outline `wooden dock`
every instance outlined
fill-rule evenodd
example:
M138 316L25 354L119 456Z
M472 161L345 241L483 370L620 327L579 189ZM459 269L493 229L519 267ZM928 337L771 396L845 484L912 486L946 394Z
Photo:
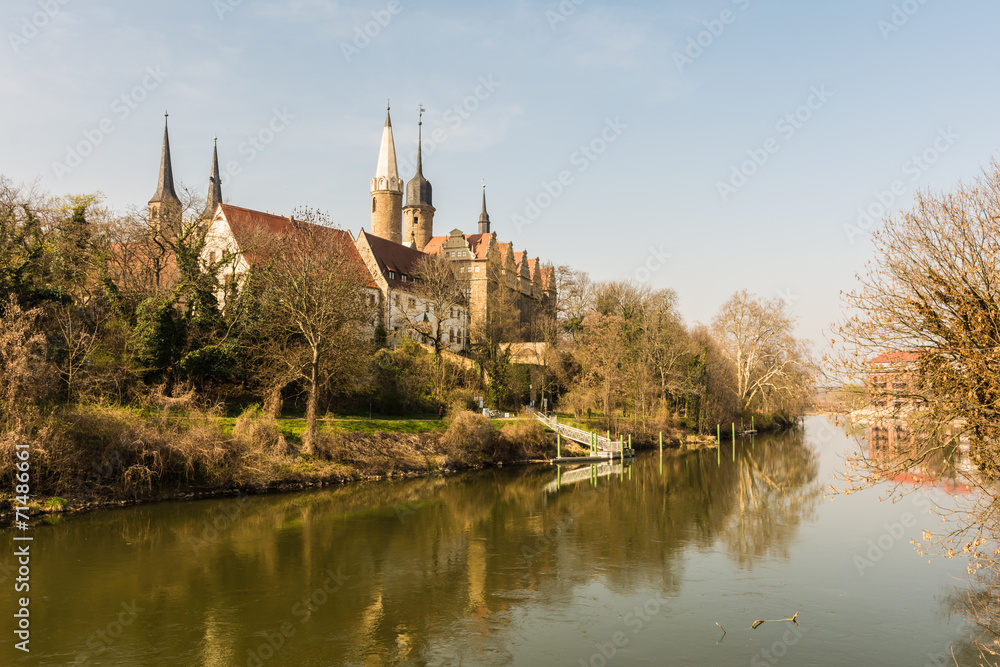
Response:
M554 464L572 464L605 463L616 460L631 458L634 452L624 441L613 441L609 438L596 433L558 423L557 417L547 417L542 413L534 412L534 416L544 425L566 439L577 443L590 449L591 455L580 457L564 457L560 456L550 461Z

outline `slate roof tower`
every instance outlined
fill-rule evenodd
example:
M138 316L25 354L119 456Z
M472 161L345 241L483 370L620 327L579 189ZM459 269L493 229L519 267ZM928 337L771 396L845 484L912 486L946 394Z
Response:
M167 233L175 233L180 230L182 206L174 188L167 121L168 114L165 114L165 125L157 190L149 202L149 221L151 226Z
M424 110L421 105L420 110L420 120L418 124L418 147L416 173L406 186L406 205L403 210L404 230L403 238L407 243L412 242L414 248L422 251L433 235L433 221L435 209L432 204L432 188L430 182L422 175L422 114Z

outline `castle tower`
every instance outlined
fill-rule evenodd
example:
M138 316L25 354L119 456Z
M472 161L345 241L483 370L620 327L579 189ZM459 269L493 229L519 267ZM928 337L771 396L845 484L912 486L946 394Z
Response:
M168 114L165 114L165 126L157 191L149 202L149 220L151 227L169 234L175 234L180 230L182 207L174 188L167 122Z
M478 232L481 234L490 234L490 219L487 211L486 200L486 187L484 182L483 187L482 212L479 219Z
M398 174L395 149L388 107L375 175L371 182L371 234L398 244L402 243L402 215L403 183Z
M418 150L416 172L414 178L409 181L406 188L406 205L403 210L404 230L404 238L408 241L412 240L415 249L422 251L433 235L433 220L435 209L432 204L432 188L430 182L425 179L422 173L422 119L423 107L420 106L420 120L418 124Z
M219 204L223 202L217 150L217 137L215 137L215 145L213 151L213 161L207 198L206 208L201 216L205 222L211 221Z

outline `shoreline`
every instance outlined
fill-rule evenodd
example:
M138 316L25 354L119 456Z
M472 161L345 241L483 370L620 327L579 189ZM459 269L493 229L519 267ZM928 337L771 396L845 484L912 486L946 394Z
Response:
M259 425L266 426L281 443L280 454L273 442L261 443L258 432L248 436L256 447L249 452L233 446L232 428L218 431L212 446L233 448L231 464L241 473L253 468L253 477L226 470L227 476L201 474L201 479L180 479L174 470L160 469L140 486L128 485L122 476L130 462L118 457L113 468L105 468L108 452L119 456L118 450L93 451L90 459L93 471L78 467L73 489L56 489L57 493L43 492L31 498L27 515L34 520L94 511L166 502L184 502L204 499L289 493L362 482L373 482L435 476L451 476L466 472L513 465L524 466L547 463L556 456L556 433L541 428L535 420L519 418L484 420L479 424L496 437L489 447L471 447L463 440L449 442L448 433L455 420L448 422L449 428L415 432L409 425L436 423L437 419L388 419L400 430L378 431L325 432L329 439L311 455L297 452L296 437L279 426L279 421L289 425L298 418L280 420L264 419ZM664 432L664 447L673 451L688 451L706 446L699 441L715 439L708 436L696 436L685 429L667 428ZM185 434L140 418L140 425L173 444ZM647 433L634 437L633 448L638 451L655 451L660 444L655 436ZM3 494L10 503L0 514L0 524L7 528L16 517L13 494ZM564 441L563 456L572 451L582 456L586 449ZM322 419L326 422L374 421L347 417ZM214 420L217 427L230 419Z

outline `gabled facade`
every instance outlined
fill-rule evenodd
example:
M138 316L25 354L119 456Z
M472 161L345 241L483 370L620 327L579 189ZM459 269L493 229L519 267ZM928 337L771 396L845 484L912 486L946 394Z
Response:
M469 312L465 303L449 306L446 312L436 312L433 302L421 295L418 285L419 280L415 275L419 261L426 255L416 249L389 241L361 230L356 240L356 246L381 294L381 320L386 332L387 343L393 345L401 343L405 338L428 344L430 338L440 336L444 349L458 353L468 349L469 337Z
M337 245L347 251L348 258L360 268L363 281L362 288L370 304L382 310L382 292L358 250L351 233L343 230L319 226L285 217L226 204L219 204L206 232L206 241L202 255L204 262L215 263L230 254L234 259L223 269L220 279L228 286L235 282L237 290L251 267L266 261L261 252L261 239L264 234L291 235L306 226L313 227L328 243ZM372 322L373 333L379 322Z

